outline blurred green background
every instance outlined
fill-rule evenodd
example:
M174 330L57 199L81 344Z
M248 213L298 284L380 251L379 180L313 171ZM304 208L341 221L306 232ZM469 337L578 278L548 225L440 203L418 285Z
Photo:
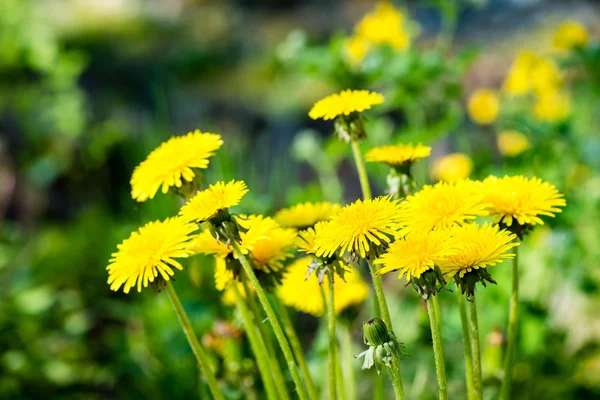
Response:
M371 55L359 72L345 65L340 50L354 23L375 6L369 1L67 0L1 0L0 5L0 398L209 398L167 298L150 290L126 295L109 291L105 267L117 244L145 222L173 215L178 207L177 197L159 194L153 202L137 203L131 199L129 181L133 168L164 139L197 129L222 134L226 143L207 169L207 179L245 179L251 191L241 211L267 213L303 200L354 201L361 193L348 147L331 137L332 123L310 121L307 113L314 101L341 88L381 89L387 101L368 121L369 140L363 147L399 141L420 141L433 147L433 156L415 168L419 183L433 182L428 172L432 161L450 152L464 152L474 160L471 178L485 178L489 173L536 175L555 184L568 200L565 211L536 231L522 247L522 311L515 399L600 399L600 134L600 1L505 0L396 2L413 22L413 48L398 56L386 48ZM589 28L592 43L587 53L561 59L572 104L569 118L556 124L536 121L518 104L503 112L502 122L492 127L475 126L464 113L468 94L480 87L499 88L517 50L548 51L555 28L565 19L577 19ZM263 392L250 350L238 331L234 310L222 305L212 279L212 260L195 256L178 276L176 285L197 332L207 346L230 399L262 398ZM425 309L415 295L392 276L386 281L394 320L401 321L399 335L411 355L402 368L411 398L433 399L436 395L433 360ZM492 271L499 285L481 290L480 305L488 399L497 389L510 283L509 267L500 264ZM451 399L465 397L460 322L452 293L441 294ZM316 374L324 368L328 350L316 319L296 313L295 319ZM523 130L533 147L516 157L501 156L495 142L499 128ZM368 165L375 193L384 193L386 170L383 166ZM358 372L359 398L370 398L372 371ZM365 307L354 320L357 348L360 352L360 324L371 316Z

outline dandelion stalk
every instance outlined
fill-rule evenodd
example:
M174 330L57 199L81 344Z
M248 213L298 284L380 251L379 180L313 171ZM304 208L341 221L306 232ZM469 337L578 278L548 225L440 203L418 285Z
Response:
M465 361L466 379L466 383L468 396L468 400L474 400L473 368L471 343L469 331L469 326L468 315L464 293L463 295L458 287L457 289L457 298L459 307L463 337L464 353Z
M259 333L259 329L254 320L255 316L251 312L246 303L246 299L241 294L237 284L232 285L234 291L237 307L241 314L249 341L256 359L260 374L267 393L267 399L278 399L278 394L284 398L288 398L285 384L282 388L279 384L276 388L269 359L273 357L269 356L265 342ZM246 297L249 294L246 290Z
M510 398L514 361L515 357L518 323L518 308L519 286L518 255L518 247L514 248L515 256L513 259L513 265L512 290L510 300L507 346L504 367L504 378L501 390L501 394L500 398L503 400L509 400Z
M474 400L483 400L482 384L483 386L482 378L480 348L479 331L477 311L475 295L473 292L472 300L469 302L470 306L470 325L472 353L473 370Z
M334 281L333 270L330 268L328 272L328 282L329 294L327 304L327 316L329 340L329 396L330 400L337 400L337 383L336 379L337 369L336 365L338 360L337 354L336 337L336 319L334 299Z
M356 166L362 191L363 199L367 200L372 198L370 185L368 180L368 176L366 170L365 165L363 161L358 140L352 140L351 143L352 148Z
M250 264L236 242L232 240L231 244L244 270L244 272L250 281L269 320L288 366L300 400L307 400L308 396L300 375L299 371L288 341L284 333L280 323L268 299L265 291L260 284Z
M215 400L225 400L219 387L215 376L209 361L206 355L201 347L194 331L171 282L167 282L166 289L167 294L177 315L182 328L187 339L207 382L212 395Z
M346 393L347 397L347 400L357 400L356 387L356 378L354 373L353 362L354 360L352 346L351 324L347 322L340 324L341 328L339 331L341 360L342 362L344 373L342 380L345 384L341 385L347 389Z
M301 344L292 323L286 307L281 302L280 298L276 296L271 296L276 310L280 318L282 325L303 375L307 385L309 397L312 399L318 398L317 391L313 380L310 374Z
M448 400L447 389L447 382L446 377L441 334L437 320L437 314L435 308L434 303L431 299L426 301L427 309L429 317L432 336L434 354L436 367L436 371L438 383L439 395L440 400Z

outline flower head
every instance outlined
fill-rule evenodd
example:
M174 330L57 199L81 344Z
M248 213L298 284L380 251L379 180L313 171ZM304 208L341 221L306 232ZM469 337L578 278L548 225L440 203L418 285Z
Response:
M411 279L418 278L427 271L435 269L434 267L451 255L456 254L456 243L446 230L435 230L431 231L416 232L394 242L390 246L387 252L374 262L384 266L375 273L379 276L394 271L400 271L398 278L406 277L407 281L411 281Z
M531 72L533 67L539 58L537 55L529 51L520 51L518 54L510 69L502 87L508 94L517 96L527 94L531 89Z
M543 224L542 215L554 217L555 213L561 212L560 207L567 205L564 197L554 186L537 178L527 178L523 176L506 176L502 178L491 176L484 180L482 190L484 194L484 200L487 204L491 217L503 226L510 227L515 223L522 226L529 225Z
M171 186L181 187L184 181L191 182L195 176L194 168L207 168L210 159L223 143L220 135L211 133L203 133L197 130L184 136L172 137L150 153L146 159L135 168L131 180L132 189L131 194L133 199L142 202L154 197L158 189L162 187L162 192L166 194Z
M355 27L355 35L370 43L377 45L388 45L397 50L404 50L408 48L410 44L410 36L404 26L405 18L402 13L387 2L379 2L374 11L365 15L361 21Z
M444 181L455 181L468 178L473 168L473 163L471 159L468 155L461 153L451 153L434 161L431 168L431 174L434 179Z
M175 258L185 258L193 254L193 237L191 233L197 229L196 225L187 223L179 218L170 218L163 221L150 222L133 233L118 246L118 251L113 253L107 268L109 275L108 280L111 290L116 291L122 286L125 293L129 292L131 288L137 285L138 292L159 277L168 282L174 273L173 268L180 270L184 268Z
M407 197L407 201L401 204L401 208L399 222L404 226L402 233L410 234L410 233L435 229L445 229L455 225L460 225L472 221L477 217L487 215L486 205L483 201L483 193L478 182L468 181L458 181L453 183L439 182L433 186L427 185L414 195Z
M194 254L214 255L219 258L223 258L233 253L233 248L216 239L209 230L205 230L195 236L193 243L193 248Z
M208 220L214 217L221 211L238 204L243 196L248 192L246 185L243 181L237 181L233 180L227 183L221 182L211 185L206 189L198 193L187 202L180 210L180 215L187 221L194 221L200 223Z
M309 116L313 119L317 119L322 118L326 120L330 120L342 115L347 116L353 113L370 109L372 106L383 103L384 99L382 95L378 93L365 90L345 90L337 94L333 94L318 101L309 112Z
M354 36L347 38L344 44L344 48L345 54L350 65L357 66L363 61L371 47L371 43L359 36Z
M509 157L515 157L529 149L531 146L529 141L525 135L520 132L512 130L507 130L499 133L497 137L497 144L499 152L503 155Z
M487 125L493 123L498 116L500 105L497 93L489 89L479 89L473 93L469 99L467 110L472 121L480 125Z
M534 108L534 113L537 119L544 122L550 122L552 123L564 121L569 116L571 109L571 104L569 96L564 92L560 90L548 90L541 92L538 96Z
M359 255L364 259L368 256L371 250L376 251L379 246L390 242L398 234L399 222L399 206L397 201L388 196L384 196L371 200L359 200L342 208L330 221L325 223L315 239L316 256L332 256L337 250L341 254L348 252Z
M402 350L404 348L403 343L399 342L395 335L387 326L384 321L378 318L374 318L363 323L363 335L364 343L370 347L355 357L356 358L364 357L364 361L362 369L369 369L374 365L379 376L383 365L391 368L393 359L396 358L400 359L406 355Z
M431 147L420 144L415 145L408 143L410 144L401 144L390 146L377 147L368 151L365 156L367 162L378 162L385 163L391 167L398 168L409 167L418 161L429 156L431 151Z
M313 226L318 222L327 220L341 208L338 204L327 202L321 202L315 203L307 202L305 203L297 204L291 207L283 209L277 212L274 217L279 224L285 227L291 227L299 229L304 229Z
M569 21L560 25L554 35L553 42L554 47L561 50L569 50L573 48L586 46L588 41L588 33L585 26L577 21Z
M304 257L295 261L289 266L278 291L278 295L285 304L298 310L316 316L322 316L325 309L322 298L320 285L317 278L313 275L307 276L307 272L311 263L312 257ZM337 314L350 307L356 305L360 305L367 298L369 291L368 287L361 277L359 272L354 269L347 268L345 275L345 281L339 278L335 279L334 288L334 300L335 310ZM328 285L324 285L323 287L327 295L329 292Z

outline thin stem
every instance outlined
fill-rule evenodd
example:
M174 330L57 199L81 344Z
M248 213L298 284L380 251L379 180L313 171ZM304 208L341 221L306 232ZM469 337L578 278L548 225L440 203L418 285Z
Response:
M341 329L338 329L340 341L340 353L342 368L344 373L340 380L345 384L341 385L346 388L346 396L348 400L357 400L356 387L356 379L354 371L354 361L352 345L352 339L350 323L346 322L347 323L340 323Z
M438 383L439 395L440 400L448 400L447 389L447 385L444 360L441 333L437 321L437 316L433 301L428 300L426 303L429 317L432 336L434 354L436 367L436 371Z
M360 149L359 142L356 140L352 140L351 144L357 170L362 191L363 199L368 200L372 198L370 185L368 179L368 177Z
M300 376L299 370L287 339L272 307L267 297L266 293L260 284L253 270L245 256L241 251L237 243L233 240L231 244L235 252L237 257L240 262L245 273L253 286L261 304L273 329L274 333L283 353L296 388L300 400L305 400L309 398Z
M483 389L480 352L479 329L475 294L472 299L469 303L470 305L470 316L471 340L473 364L473 372L474 396L475 400L483 400L483 394L482 389Z
M404 395L403 390L401 377L399 372L395 365L393 365L388 368L394 391L396 400L400 399L404 399Z
M316 388L313 380L310 374L308 367L301 344L290 318L289 314L285 305L282 304L280 298L277 296L272 296L273 303L278 314L284 330L288 339L307 385L310 399L315 399L318 397Z
M281 388L278 384L276 388L269 359L273 359L269 355L264 341L254 320L254 316L246 304L246 300L240 293L237 283L232 285L234 291L237 307L242 317L247 335L259 369L267 394L267 399L278 399L277 394L289 399L285 385ZM246 297L250 294L246 291Z
M201 346L200 345L189 320L174 289L171 282L167 282L166 289L167 294L178 317L181 326L200 367L208 384L212 395L215 400L225 400L219 387L215 376L209 361Z
M329 340L329 396L330 400L337 400L337 383L336 378L337 370L336 366L337 362L336 329L336 317L334 303L334 281L333 270L330 268L328 272L328 284L329 292L327 304L327 316Z
M376 270L374 265L371 260L367 260L371 274L372 279L375 292L375 296L379 305L381 316L382 319L390 331L393 331L393 327L388 307L380 277L376 275ZM399 383L394 385L395 392L398 399L404 399L404 394L400 363L398 359L394 358L393 361L393 366L397 371L396 379Z
M513 259L513 266L512 289L509 308L508 333L506 353L504 367L504 378L501 390L501 394L500 398L503 400L510 400L514 361L515 359L518 324L518 311L519 289L518 251L518 247L515 247L515 256Z
M456 291L460 314L462 328L464 351L466 375L466 383L468 396L468 400L474 400L474 395L473 370L471 342L469 332L469 328L468 313L465 298L458 287Z

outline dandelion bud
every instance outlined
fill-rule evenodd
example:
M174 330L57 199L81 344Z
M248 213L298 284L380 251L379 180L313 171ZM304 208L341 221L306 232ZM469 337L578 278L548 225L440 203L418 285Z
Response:
M376 347L382 345L390 340L390 338L386 324L380 318L374 318L370 320L363 323L363 327L364 343Z
M355 357L357 358L364 357L364 361L362 369L368 369L375 364L378 375L382 374L381 373L382 366L391 367L394 356L399 359L406 354L402 352L403 344L397 340L393 332L389 330L384 322L377 317L363 323L363 332L364 342L370 347Z

